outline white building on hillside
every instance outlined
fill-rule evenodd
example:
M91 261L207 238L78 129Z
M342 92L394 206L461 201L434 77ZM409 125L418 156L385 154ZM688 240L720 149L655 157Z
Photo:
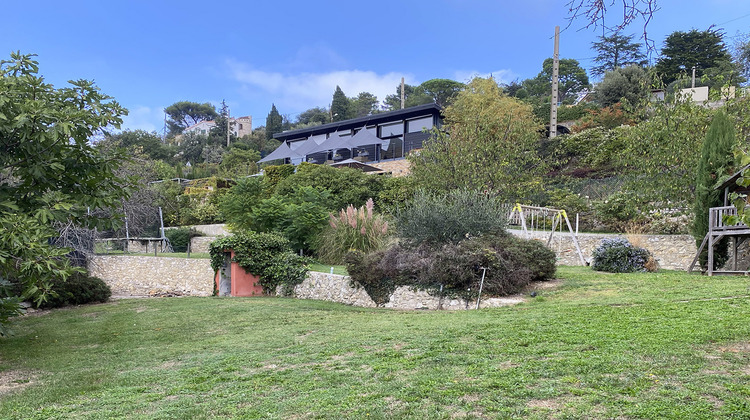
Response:
M230 118L230 131L238 138L251 134L252 130L252 116L244 116L237 118ZM192 133L200 135L208 135L211 129L216 126L216 122L212 121L202 121L185 129L182 134Z

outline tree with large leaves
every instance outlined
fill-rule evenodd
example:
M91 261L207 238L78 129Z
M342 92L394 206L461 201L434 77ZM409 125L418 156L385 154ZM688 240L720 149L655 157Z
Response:
M182 133L185 129L202 121L214 120L218 115L214 106L209 103L201 103L186 101L180 101L171 105L164 110L167 115L167 125L169 129L168 137L173 137Z
M0 180L0 283L16 283L24 290L21 296L9 296L0 292L0 336L6 333L4 321L18 310L18 298L32 299L38 304L46 301L55 278L67 278L73 271L65 257L68 250L50 245L57 233L51 225L56 221L103 228L108 226L109 221L90 217L97 209L115 207L128 192L114 173L124 157L123 153L101 154L90 142L90 138L108 126L118 127L126 110L108 96L102 94L92 82L84 80L72 81L69 87L55 88L38 75L38 63L29 55L13 53L11 59L0 62Z
M489 192L509 200L514 200L529 194L532 188L537 188L546 167L536 152L538 146L540 126L534 122L531 107L514 98L504 95L494 79L474 78L444 111L446 131L434 131L432 138L426 140L420 153L409 156L416 182L432 191L446 191L456 189L476 189Z
M631 66L637 66L644 67L647 63L646 57L641 50L643 45L632 42L633 35L628 36L615 33L608 36L603 35L599 37L599 41L591 44L598 55L593 60L598 64L591 69L591 73L597 76L601 76L608 72L620 68Z

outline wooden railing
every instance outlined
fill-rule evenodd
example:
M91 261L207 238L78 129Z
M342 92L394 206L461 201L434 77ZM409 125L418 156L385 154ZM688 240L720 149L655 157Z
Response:
M729 225L725 224L724 219L725 216L737 216L737 209L733 206L725 206L723 207L716 207L710 208L709 215L709 229L712 231L724 231L733 230L748 229L748 226L740 222Z

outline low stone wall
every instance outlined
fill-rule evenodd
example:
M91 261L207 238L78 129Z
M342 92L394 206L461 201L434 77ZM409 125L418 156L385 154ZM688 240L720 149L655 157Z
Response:
M227 236L230 234L226 228L226 224L212 224L210 225L197 225L191 226L196 230L207 236L217 237L218 236Z
M209 253L209 247L212 242L218 238L214 236L201 236L199 237L195 237L191 238L191 252L202 253Z
M626 236L634 245L648 249L659 263L661 268L675 270L687 270L688 265L692 262L697 250L693 237L688 235L631 235L579 233L577 238L585 260L591 263L593 250L600 245L603 239ZM564 231L554 233L550 247L557 255L559 265L582 265L579 258L572 239L570 233ZM530 239L542 240L545 244L549 237L550 231L529 231ZM510 230L514 235L525 237L524 231L519 230Z
M110 287L114 296L148 296L164 293L176 293L185 295L210 296L213 292L213 285L212 281L214 273L210 266L210 259L195 259L160 257L130 256L97 256L89 264L88 268L91 275L98 277L105 281Z
M293 289L293 296L302 299L322 300L363 307L374 307L378 306L369 296L364 288L347 276L315 272L310 272L305 280ZM467 301L463 299L440 297L432 295L424 290L416 290L407 286L400 286L395 289L389 300L383 307L404 310L427 309L437 310L441 309L450 310L457 310L474 309L477 301ZM509 297L505 298L490 298L480 301L480 308L505 306L514 304L524 301L519 297ZM282 295L281 286L277 291L277 295Z

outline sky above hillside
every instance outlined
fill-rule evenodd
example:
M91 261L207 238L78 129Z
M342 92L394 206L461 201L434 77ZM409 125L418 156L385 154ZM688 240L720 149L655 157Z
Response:
M448 78L464 82L476 75L490 75L503 82L533 77L540 71L543 60L552 56L554 25L561 25L560 58L576 58L587 71L593 65L591 45L602 30L584 29L585 21L576 21L568 28L566 0L491 1L487 0L383 0L376 2L340 1L247 1L243 2L145 1L40 1L14 1L4 5L0 27L0 58L7 59L11 51L37 54L42 74L57 87L72 79L90 79L130 110L122 128L162 132L165 106L181 100L219 104L225 98L233 116L252 115L254 126L263 125L272 103L293 121L298 113L315 106L329 106L336 84L350 97L367 90L381 99L394 92L402 76L411 85L435 78ZM655 60L665 37L674 30L706 30L713 24L724 30L729 48L740 33L750 33L750 2L746 0L658 0L659 9L647 29L658 50L650 57ZM624 34L643 35L641 21L625 29ZM613 4L607 19L616 20L623 11Z

